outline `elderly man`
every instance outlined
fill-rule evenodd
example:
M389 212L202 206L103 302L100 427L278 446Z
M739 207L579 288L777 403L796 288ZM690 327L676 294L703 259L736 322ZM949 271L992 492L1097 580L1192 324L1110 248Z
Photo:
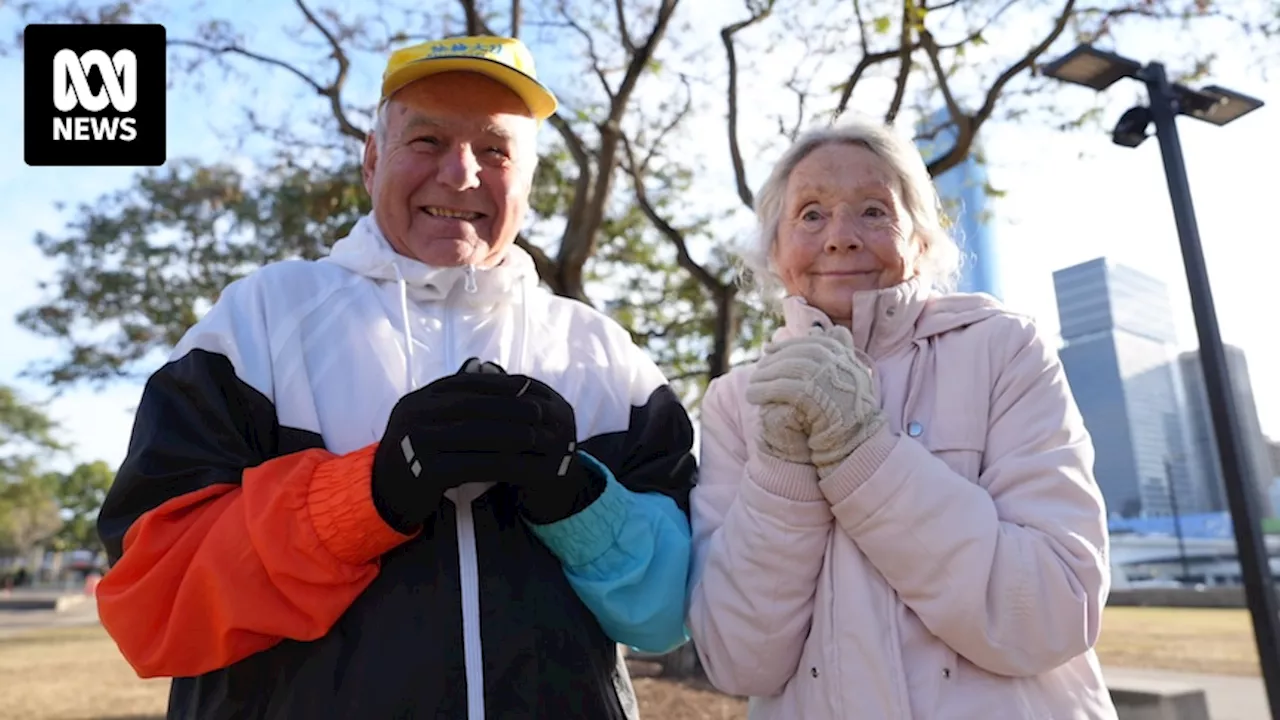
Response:
M660 652L684 642L683 613L690 540L686 506L695 475L690 420L658 370L620 327L589 307L542 291L530 257L512 245L528 208L539 122L556 110L556 99L537 81L529 51L513 38L467 37L423 44L394 52L385 70L375 132L365 145L364 179L374 207L323 261L274 263L231 285L146 384L128 452L98 520L113 566L97 589L103 623L139 676L172 676L170 718L635 718L635 702L617 644Z

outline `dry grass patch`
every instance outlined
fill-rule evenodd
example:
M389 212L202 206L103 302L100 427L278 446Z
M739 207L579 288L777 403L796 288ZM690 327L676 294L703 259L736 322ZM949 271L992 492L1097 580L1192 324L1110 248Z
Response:
M140 680L119 654L115 646L99 625L34 632L0 640L0 720L80 720L99 719L124 720L161 718L165 711L168 688L167 680Z
M138 680L99 625L41 631L0 640L0 720L159 720L164 714L168 687L167 680ZM1245 610L1143 608L1114 607L1106 609L1098 651L1104 665L1240 675L1259 674L1249 615ZM636 661L633 666L633 678L643 718L667 720L740 720L746 717L746 702L717 692L702 681L679 682L655 676L655 665Z
M1250 615L1246 609L1227 609L1127 607L1110 607L1105 610L1102 632L1097 650L1102 664L1118 667L1157 669L1216 674L1255 676L1260 672Z
M747 717L746 700L721 694L703 680L677 680L655 677L658 670L657 664L640 661L628 660L642 720L742 720Z
M0 640L0 720L161 720L165 712L169 681L138 679L100 625L40 631ZM669 720L740 720L746 717L745 702L719 694L701 682L683 683L652 677L654 667L641 664L635 670L634 682L643 718Z

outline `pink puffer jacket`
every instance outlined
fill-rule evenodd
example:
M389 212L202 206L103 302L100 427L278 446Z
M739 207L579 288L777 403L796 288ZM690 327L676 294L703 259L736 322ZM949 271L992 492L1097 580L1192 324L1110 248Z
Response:
M1084 720L1116 718L1093 650L1110 581L1105 509L1092 474L1093 450L1056 355L1028 320L1009 313L985 295L934 295L918 280L854 297L855 343L871 359L889 427L854 452L833 475L820 482L813 467L777 461L759 452L757 410L744 399L752 367L740 368L710 384L701 407L701 477L692 497L694 564L688 625L711 681L723 691L750 697L753 720ZM786 325L777 336L792 337L819 322L829 326L827 316L792 297L785 304Z

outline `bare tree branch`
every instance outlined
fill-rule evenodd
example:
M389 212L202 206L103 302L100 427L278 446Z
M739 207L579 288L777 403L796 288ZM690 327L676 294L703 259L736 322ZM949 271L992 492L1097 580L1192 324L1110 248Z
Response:
M572 273L565 285L579 287L582 266L594 250L597 232L603 221L618 161L619 144L623 139L621 123L639 79L652 60L658 45L665 33L679 0L661 0L657 8L652 27L646 39L630 57L623 77L612 97L608 116L598 126L600 140L596 165L597 169L587 205L581 207L582 214L570 218L557 257L562 274Z
M466 35L472 35L489 34L474 0L459 0L465 16L466 30Z
M984 103L975 116L975 129L991 116L1005 86L1020 73L1032 67L1035 62L1057 39L1065 29L1072 15L1076 0L1066 0L1062 10L1047 36L1020 59L1000 74L988 90Z
M558 112L547 120L558 131L564 141L577 167L577 175L574 182L573 198L566 220L565 236L560 244L562 253L570 232L575 229L585 216L591 199L590 195L593 175L590 156L582 139Z
M906 86L910 76L914 46L912 42L912 33L915 7L914 0L903 0L902 22L899 46L899 70L895 83L895 92L885 116L885 122L890 124L894 122L900 110L906 90Z
M639 166L637 170L642 176L647 173L650 164L666 138L688 115L692 108L692 88L687 76L682 74L680 80L685 92L685 103L682 109L672 117L670 121L662 127Z
M601 65L601 60L596 50L593 34L583 27L570 15L567 3L562 1L560 5L560 11L567 25L581 35L587 45L587 53L593 71L597 77L604 92L612 105L615 96L604 71Z
M636 48L628 30L625 12L625 5L624 0L615 0L615 8L621 44L629 54L635 54Z
M342 103L341 93L346 81L350 65L349 59L335 35L323 25L302 0L295 0L296 4L310 23L320 31L332 48L331 56L337 64L338 68L334 78L323 93L329 100L332 113L342 132L356 139L363 139L363 134L347 118Z
M677 229L658 213L650 201L638 166L635 159L630 140L624 136L621 141L628 160L626 164L633 185L635 198L642 212L650 222L676 249L678 265L687 271L701 284L713 292L725 285L716 276L694 260L689 252L687 243L683 233Z
M512 0L511 9L511 13L510 36L518 39L522 23L522 7L521 0Z
M610 123L617 123L622 119L631 95L641 75L653 58L658 43L664 35L679 0L662 0L658 8L653 27L645 42L632 56L622 80L616 92L616 99L611 108L609 119Z
M728 65L728 86L727 91L728 113L727 123L731 157L734 170L737 190L740 199L749 210L753 207L753 195L746 177L745 167L741 152L738 131L738 94L737 85L738 69L733 36L744 29L762 21L771 14L777 0L770 0L763 8L746 19L722 28L720 35L725 48Z
M978 28L960 40L954 43L937 45L939 50L953 50L970 44L979 40L982 36L1006 11L1019 2L1019 0L1006 0L1006 2L1001 6Z
M860 80L862 75L869 69L875 65L891 60L900 56L900 49L875 53L864 53L847 80L843 85L842 92L834 113L837 118L844 113L851 98L854 88Z
M957 123L957 129L961 131L961 127L968 119L958 104L950 87L948 74L943 67L939 55L939 48L930 31L924 30L921 34L921 43L933 69L938 83L938 89L942 95L949 114L953 122Z
M318 94L328 98L340 132L344 135L356 140L363 141L367 133L351 123L341 105L341 83L345 82L346 70L340 65L340 70L334 84L324 85L296 66L286 61L261 54L233 44L213 45L201 41L177 38L167 41L168 46L193 48L216 56L235 55L268 65L286 70L301 80Z
M707 359L707 374L714 379L730 370L729 360L732 350L732 344L740 326L740 310L736 304L738 287L735 283L723 281L712 272L692 258L684 234L663 218L650 201L629 139L624 136L621 140L627 159L626 167L630 175L637 204L654 228L672 243L677 253L677 264L706 289L711 296L715 307L715 323L712 335L712 347ZM683 112L688 112L689 103Z
M809 94L807 87L801 87L799 83L799 66L797 66L786 84L786 88L796 93L797 105L797 118L791 128L780 128L781 133L793 142L798 136L800 129L803 125L806 113L806 105ZM778 121L781 125L781 117Z
M941 79L945 74L936 58L936 44L930 54L931 60L940 78L940 88L948 105L948 109L956 123L956 140L952 148L929 163L929 173L935 176L959 163L968 154L977 131L992 115L1005 87L1019 74L1031 68L1037 59L1053 44L1066 28L1073 14L1076 0L1067 0L1045 38L1002 72L992 83L988 89L982 106L971 117L960 111L954 98L948 98L949 88Z
M856 19L859 26L861 51L864 56L869 53L869 37L867 31L867 25L864 18L860 0L853 0L853 5Z
M284 69L295 75L319 94L324 94L326 88L320 84L309 75L295 66L285 61L260 54L235 45L227 45L217 46L208 44L201 41L176 38L167 41L168 46L188 47L204 51L214 55L232 54L242 56L269 65Z

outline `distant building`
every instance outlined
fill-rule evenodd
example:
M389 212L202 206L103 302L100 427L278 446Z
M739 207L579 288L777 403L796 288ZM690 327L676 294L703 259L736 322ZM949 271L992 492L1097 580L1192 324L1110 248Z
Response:
M1274 474L1268 445L1260 426L1246 358L1242 350L1236 346L1224 345L1229 380L1232 387L1244 449L1252 478L1254 500L1262 511L1262 518L1275 515L1270 490ZM1191 439L1196 449L1208 492L1209 511L1228 510L1221 465L1198 350L1181 354L1178 359L1182 377L1186 390L1188 425Z
M977 159L982 149L976 142L964 160L933 179L946 212L954 223L953 232L964 256L959 290L963 292L982 292L1004 300L999 271L998 245L992 229L991 198L986 167ZM927 163L948 152L955 144L957 133L948 111L944 109L924 121L918 129L917 146Z
M1163 282L1135 270L1100 258L1054 272L1053 278L1064 347L1059 352L1071 388L1095 447L1095 474L1111 515L1126 518L1195 514L1209 509L1200 464L1183 423L1181 387L1174 358L1175 331L1167 291Z

